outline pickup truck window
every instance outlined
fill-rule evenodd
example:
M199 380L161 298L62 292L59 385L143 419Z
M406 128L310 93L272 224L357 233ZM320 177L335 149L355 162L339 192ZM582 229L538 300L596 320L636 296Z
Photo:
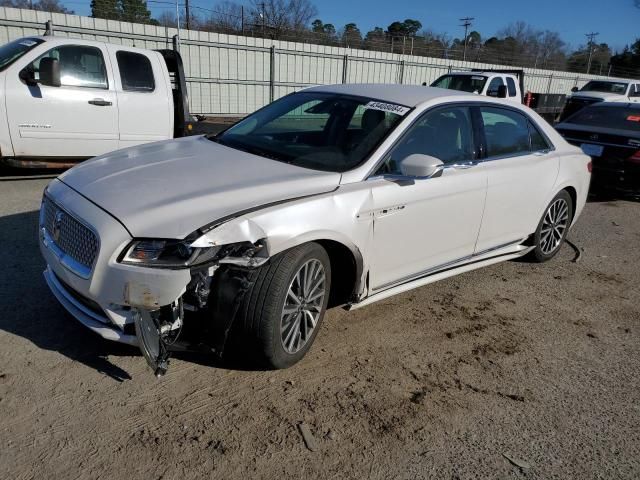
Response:
M120 72L120 76L123 90L129 91L148 92L154 91L155 85L152 66L148 57L142 54L126 51L117 51L116 58Z
M23 38L8 43L0 47L0 71L4 70L29 51L44 41L37 38Z
M411 109L407 107L363 97L320 92L301 92L286 96L264 107L217 136L210 136L209 139L226 146L271 159L311 169L336 172L344 172L360 165Z
M497 96L498 94L498 89L499 87L504 85L504 80L500 77L494 77L491 81L488 87L487 91L487 95L492 96Z
M623 95L627 92L628 83L620 82L593 81L592 81L590 81L579 91L591 91L598 92L619 94Z
M107 74L103 55L99 48L89 46L73 45L66 45L53 48L38 58L31 64L37 76L41 58L53 58L59 61L61 85L78 87L108 89L108 83Z
M517 91L516 86L514 79L510 77L506 77L508 92L509 97L514 97L517 95Z
M433 87L449 89L473 93L475 92L480 93L483 89L487 80L487 77L480 75L443 75L430 85Z

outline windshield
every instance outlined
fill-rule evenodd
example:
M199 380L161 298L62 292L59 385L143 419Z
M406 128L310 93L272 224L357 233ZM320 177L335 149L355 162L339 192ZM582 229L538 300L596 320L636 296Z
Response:
M42 39L34 38L22 38L6 44L0 47L0 71L4 70L14 62L36 46L44 42Z
M256 112L217 136L208 138L226 146L276 160L311 169L336 172L344 172L361 164L409 111L407 106L383 102L368 98L317 92L302 92L286 96Z
M477 75L443 75L434 82L433 82L431 86L441 88L456 90L472 93L481 93L487 80L487 76Z
M627 89L628 83L618 82L591 81L590 81L580 90L585 92L590 91L609 93L620 94L625 94Z
M572 116L568 118L565 122L579 125L598 126L605 127L611 129L619 129L640 132L640 109L636 108L604 107L602 106L587 107L582 109Z

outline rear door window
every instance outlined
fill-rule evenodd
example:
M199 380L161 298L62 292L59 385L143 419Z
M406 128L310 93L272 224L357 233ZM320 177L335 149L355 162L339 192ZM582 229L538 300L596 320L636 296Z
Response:
M155 88L155 84L152 66L149 58L145 55L133 52L125 51L117 51L116 56L123 90L127 91L148 92L152 92Z
M506 78L507 83L508 93L509 97L514 97L517 95L517 91L515 82L513 78L509 77Z
M486 141L487 155L488 158L497 157L522 155L529 153L531 149L530 144L528 120L524 115L509 109L496 107L486 107L479 107L483 123Z

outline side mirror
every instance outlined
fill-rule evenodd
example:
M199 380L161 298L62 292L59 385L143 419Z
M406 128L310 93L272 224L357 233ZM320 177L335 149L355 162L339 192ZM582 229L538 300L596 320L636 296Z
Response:
M507 96L507 87L504 85L500 85L498 88L497 93L497 97L500 98L506 98Z
M46 57L40 60L39 73L39 78L38 82L44 85L55 87L61 87L60 74L59 63L58 59Z
M440 159L428 155L420 154L411 154L401 161L400 168L402 175L410 177L421 178L429 178L441 176L445 165Z
M571 88L571 92L575 93L575 92L579 91L579 88L577 86L573 86L575 87Z
M26 67L28 68L25 68L19 72L19 77L23 82L29 86L34 86L38 83L36 79L35 78L35 74L34 70L30 67Z

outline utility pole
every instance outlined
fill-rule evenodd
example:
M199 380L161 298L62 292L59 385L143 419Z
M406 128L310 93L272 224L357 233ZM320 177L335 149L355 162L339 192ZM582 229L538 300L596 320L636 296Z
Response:
M189 30L190 28L190 13L189 0L185 0L185 6L186 22L185 20L186 25L186 29Z
M262 23L262 35L264 39L265 33L265 24L266 20L265 9L265 2L262 2L258 5L260 5L262 12L261 11Z
M465 29L464 45L463 56L463 61L466 61L467 44L468 36L468 28L472 25L471 21L474 20L474 17L466 17L459 19L463 23L459 26L463 26Z
M593 53L594 51L594 38L600 34L597 32L592 32L584 35L588 38L588 43L589 53L588 60L587 69L586 73L589 74L591 66Z

